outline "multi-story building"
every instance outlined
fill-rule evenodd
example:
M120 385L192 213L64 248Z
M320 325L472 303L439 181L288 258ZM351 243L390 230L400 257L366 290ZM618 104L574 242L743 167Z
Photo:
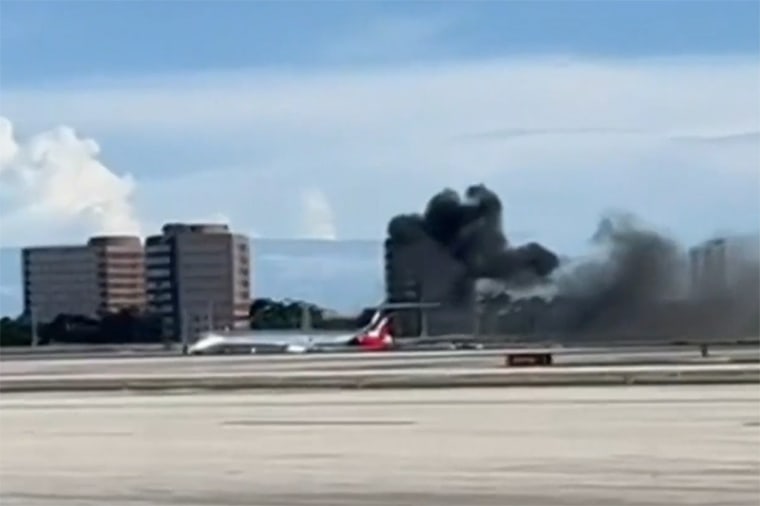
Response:
M246 236L232 233L226 225L206 224L177 224L164 225L161 235L148 237L145 245L146 263L146 290L149 311L162 315L163 335L192 341L204 330L245 328L248 324L250 297L251 269L249 240Z
M746 235L712 239L692 248L689 252L690 262L690 285L692 297L711 298L718 296L725 295L747 281L747 277L756 277L758 265L760 261L760 235Z
M39 323L49 322L60 314L78 315L96 317L128 308L142 309L145 304L143 247L139 238L128 236L103 236L91 238L86 245L70 246L29 247L22 250L22 270L24 282L24 313Z
M394 329L398 334L406 336L419 336L423 330L423 310L425 314L426 325L425 331L432 335L451 333L468 333L472 331L475 319L473 311L474 295L474 280L468 278L465 266L450 255L446 249L431 238L422 238L409 244L399 244L387 239L385 243L385 272L386 300L391 303L404 303L441 304L437 308L395 310Z
M99 312L112 313L125 308L145 309L146 304L145 279L145 261L143 245L140 239L136 237L125 237L103 236L91 238L88 243L88 247L95 252L96 268L96 274L100 299Z

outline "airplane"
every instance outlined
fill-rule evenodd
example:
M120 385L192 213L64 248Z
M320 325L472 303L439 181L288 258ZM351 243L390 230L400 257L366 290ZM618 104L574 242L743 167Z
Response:
M374 314L369 324L355 332L337 335L333 334L320 335L320 333L310 332L310 321L308 309L304 310L302 321L302 332L295 334L280 332L252 331L237 335L212 332L208 332L188 348L187 353L193 355L209 354L279 352L294 353L304 353L326 351L350 350L371 351L375 352L388 350L394 347L394 343L389 316L383 316L380 307Z

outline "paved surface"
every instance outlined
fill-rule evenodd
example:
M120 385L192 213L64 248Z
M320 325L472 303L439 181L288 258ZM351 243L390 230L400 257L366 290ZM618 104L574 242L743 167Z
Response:
M62 345L44 346L36 348L20 347L5 348L0 349L0 363L5 361L93 359L97 360L131 358L174 358L181 357L180 347L167 350L160 345L150 344L148 345ZM624 351L628 349L671 350L696 350L699 345L692 339L683 339L680 344L669 344L664 341L646 341L605 340L570 342L563 344L557 341L524 340L500 341L474 340L489 349L496 349L512 346L523 348L534 346L561 348L568 350L592 347L604 349L604 347L613 352ZM745 349L754 347L755 351L760 351L760 344L756 336L741 340L743 344L736 344L737 339L724 342L719 339L710 341L711 349L725 350L730 349ZM397 351L426 352L441 348L445 342L423 344L419 343L407 342L402 344L403 350ZM464 342L472 336L459 336Z
M159 372L131 374L31 375L0 378L0 390L4 393L123 391L216 390L267 389L311 390L318 389L380 389L492 387L558 386L600 386L718 384L760 384L760 364L678 364L674 365L654 365L574 367L484 368L475 369L461 368L394 369L370 370L364 369L332 370L258 371L241 373L237 372L188 372L169 374Z
M353 369L415 369L435 367L465 368L480 368L499 367L503 365L506 350L482 350L478 351L443 351L288 355L238 356L188 356L141 358L114 358L15 360L8 359L0 362L0 376L35 375L104 374L187 373L244 373L257 371L330 370ZM684 349L644 347L623 351L612 348L565 350L554 357L557 365L607 364L656 363L705 363L697 348ZM715 349L707 362L738 358L760 360L760 350L755 347L728 347Z
M4 506L135 506L410 505L611 505L687 505L756 506L760 501L760 397L756 386L651 387L352 392L136 396L3 395L0 399L0 503Z
M0 364L0 392L111 390L255 388L417 388L425 386L448 387L476 386L575 385L723 383L758 383L760 379L760 363L757 350L745 347L716 350L707 360L695 350L647 348L637 350L585 349L562 350L563 354L555 355L555 364L547 368L504 368L505 350L487 350L289 355L183 357L70 360L5 361ZM738 359L755 361L749 364L730 363Z

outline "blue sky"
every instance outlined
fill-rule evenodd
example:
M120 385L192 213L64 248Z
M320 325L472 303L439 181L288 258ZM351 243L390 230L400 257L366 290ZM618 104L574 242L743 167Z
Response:
M4 0L0 7L0 112L13 126L0 128L0 154L7 169L0 171L0 205L7 219L1 243L30 243L80 239L87 233L138 229L150 233L166 221L176 219L225 219L242 232L265 237L379 238L390 215L421 209L433 191L484 181L505 199L507 230L519 240L535 238L563 251L578 252L605 210L623 207L690 243L720 232L757 230L760 153L760 8L758 2L707 1L503 2L27 2Z
M641 57L653 55L757 53L760 42L758 1L635 1L437 2L265 2L243 1L234 2L36 1L3 1L3 78L5 85L30 84L56 79L255 67L305 68L331 64L368 64L417 59L440 60L551 53ZM401 38L397 54L388 54L393 37ZM364 47L339 51L341 41L347 45L364 42Z

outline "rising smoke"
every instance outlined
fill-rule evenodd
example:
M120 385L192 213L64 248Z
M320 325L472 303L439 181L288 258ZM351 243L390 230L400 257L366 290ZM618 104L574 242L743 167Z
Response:
M15 244L45 243L63 240L72 235L119 234L139 234L140 228L132 201L135 188L135 184L131 177L118 175L98 160L99 147L93 140L80 137L73 129L63 126L33 136L21 142L17 142L12 123L7 119L0 116L0 211L2 215L2 240L4 245Z
M573 269L560 270L556 278L558 298L551 302L558 309L553 316L552 328L563 331L604 332L622 337L666 337L684 339L697 337L714 338L730 338L756 336L760 330L760 272L758 268L758 251L747 251L740 255L726 255L722 271L713 273L724 281L706 290L695 291L690 279L688 252L674 240L639 223L630 215L620 214L604 218L592 240L604 253L599 260L582 262Z
M675 241L638 223L634 217L628 214L614 214L603 217L591 242L601 250L600 258L581 262L571 269L559 272L555 280L558 296L569 301L561 327L567 330L578 330L609 329L615 327L633 328L641 321L659 304L675 296L684 280L683 262L684 254Z
M447 254L461 263L469 279L487 278L499 280L514 285L529 285L537 283L546 278L559 265L558 256L536 242L515 247L510 244L502 229L502 205L498 196L482 184L468 187L462 199L455 190L447 189L434 196L429 202L423 214L400 215L392 219L388 226L389 241L399 245L410 244L425 238L431 238Z
M591 241L598 253L594 257L563 263L555 253L536 243L515 247L510 244L502 229L502 206L498 197L483 185L468 187L464 200L453 190L444 190L430 200L424 213L395 216L388 225L389 242L405 245L431 240L460 265L470 283L455 283L455 291L465 287L482 292L480 297L498 313L520 308L513 316L518 320L522 317L522 331L574 333L607 332L622 335L671 335L688 332L729 332L737 335L747 332L757 332L760 273L757 262L749 262L737 278L739 282L698 302L687 298L688 285L687 254L673 239L640 223L630 214L616 213L603 217ZM451 300L462 300L460 294Z

